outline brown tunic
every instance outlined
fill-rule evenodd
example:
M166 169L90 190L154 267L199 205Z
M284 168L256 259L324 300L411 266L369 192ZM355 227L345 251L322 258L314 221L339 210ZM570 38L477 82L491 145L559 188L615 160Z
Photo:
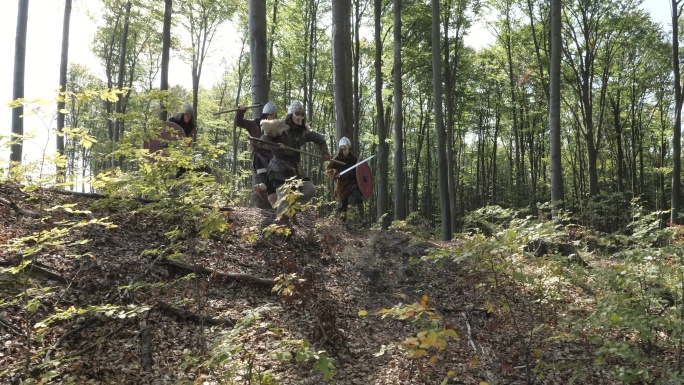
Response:
M354 189L359 187L358 186L356 175L356 168L346 173L336 180L334 194L337 199L345 199L351 195ZM346 163L342 165L331 162L328 163L326 174L332 181L336 175L354 165L357 163L357 159L350 151L348 156L345 158L341 151L340 151L334 159Z

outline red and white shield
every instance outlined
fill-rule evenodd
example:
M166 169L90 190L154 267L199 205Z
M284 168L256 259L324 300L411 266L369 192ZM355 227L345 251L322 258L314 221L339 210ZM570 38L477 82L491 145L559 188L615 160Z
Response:
M166 127L161 127L154 129L156 137L145 140L143 144L143 149L148 149L151 154L167 147L169 142L175 141L186 137L184 130L178 124L168 121L161 123Z
M367 161L366 163L361 164L356 167L356 171L357 183L362 194L366 199L371 199L373 192L373 180L371 170Z

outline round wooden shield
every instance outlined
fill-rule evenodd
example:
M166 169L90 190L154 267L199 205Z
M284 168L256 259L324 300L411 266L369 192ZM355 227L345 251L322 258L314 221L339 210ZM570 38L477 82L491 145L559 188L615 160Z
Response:
M168 143L186 137L184 130L178 124L168 121L162 123L164 127L157 128L153 134L156 137L145 140L143 144L143 148L148 149L150 154L168 147Z
M368 162L367 162L357 166L356 171L357 182L360 190L365 199L371 199L373 192L373 180L371 170Z

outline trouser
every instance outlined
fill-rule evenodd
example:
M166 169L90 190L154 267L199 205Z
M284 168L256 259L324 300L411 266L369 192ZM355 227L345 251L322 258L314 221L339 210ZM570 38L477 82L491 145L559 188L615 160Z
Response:
M295 203L303 204L311 200L316 195L316 189L312 181L297 179L292 182L286 184L284 180L273 180L273 185L277 193L277 200L278 204L276 212L276 216L280 218L283 214L291 216L295 213L289 211L291 205L287 199L285 199L288 194L293 193L287 186L293 186L299 194L295 201Z

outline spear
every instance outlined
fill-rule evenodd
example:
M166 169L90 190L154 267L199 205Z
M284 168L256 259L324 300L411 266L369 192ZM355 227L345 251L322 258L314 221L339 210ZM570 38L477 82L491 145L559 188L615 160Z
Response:
M249 136L248 139L255 142L282 148L283 149L292 151L316 157L325 160L322 156L312 153L297 149L291 147L285 146L280 147L280 144L268 141L263 140ZM345 165L345 163L334 159L330 159L329 161L338 164Z
M236 108L234 109L226 110L213 113L214 116L218 115L231 112L234 112L238 110L238 108ZM246 109L250 109L260 107L264 105L262 103L258 103L253 105L247 106L245 106Z

